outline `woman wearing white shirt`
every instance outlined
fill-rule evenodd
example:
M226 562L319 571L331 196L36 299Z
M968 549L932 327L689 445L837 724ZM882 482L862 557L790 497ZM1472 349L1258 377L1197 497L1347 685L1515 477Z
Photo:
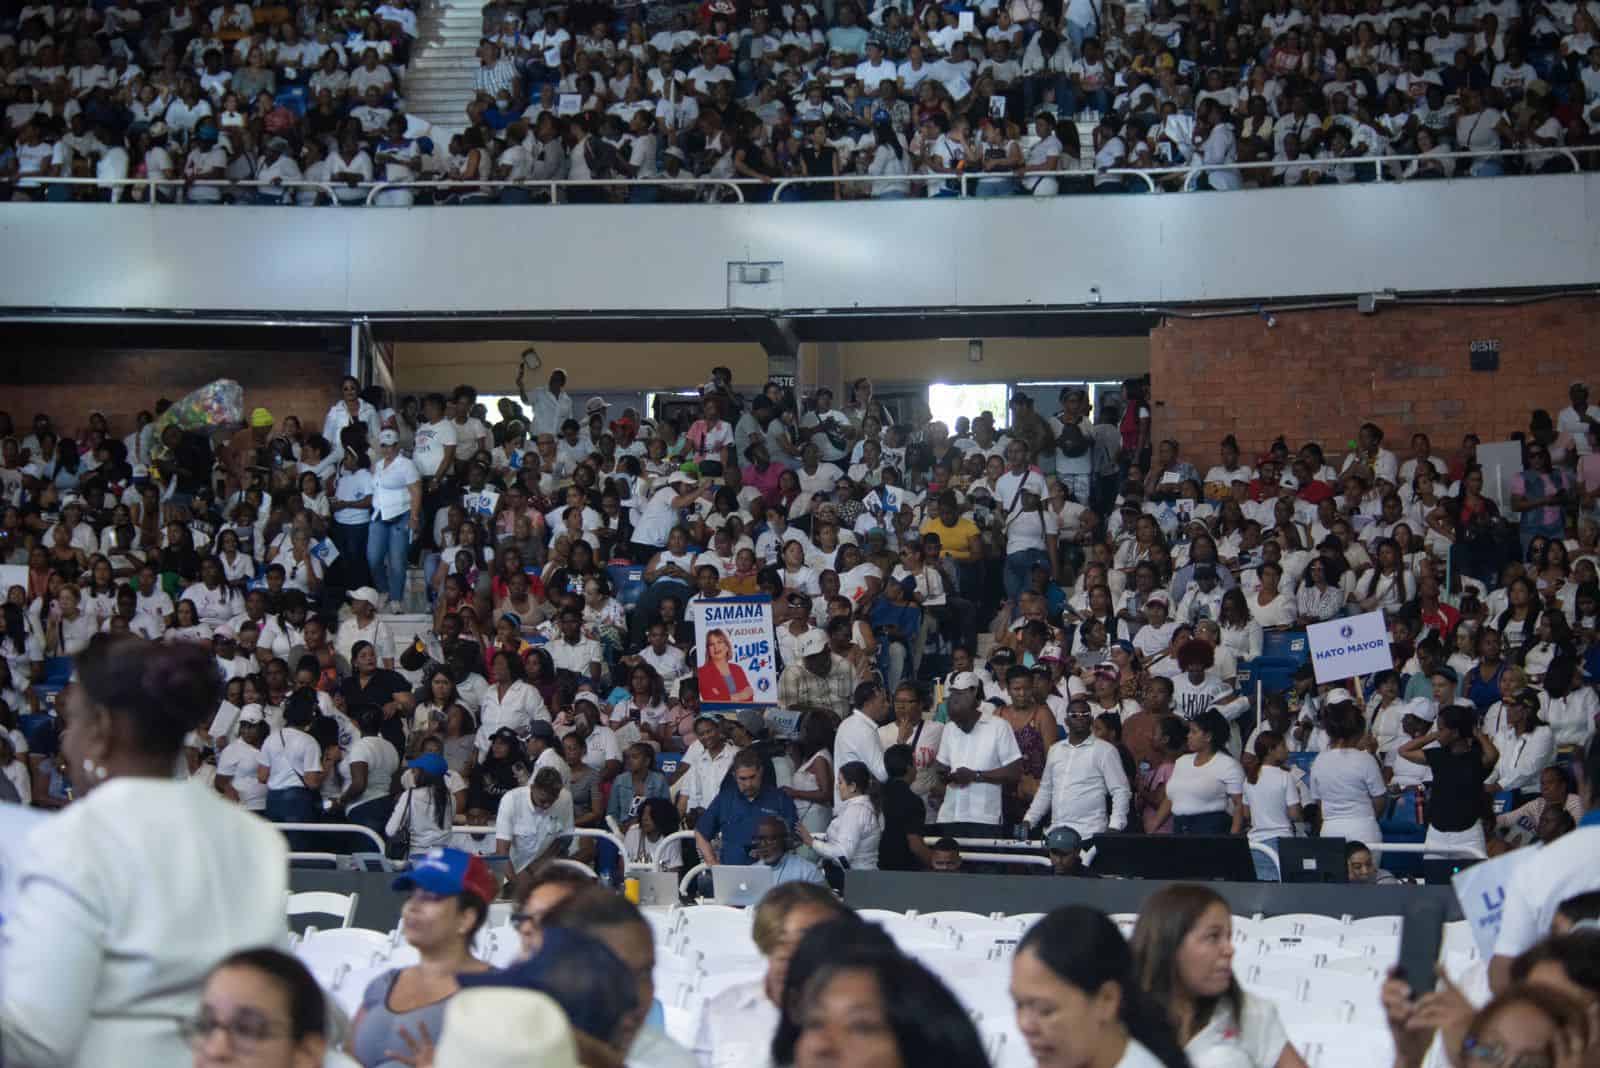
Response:
M359 716L361 735L349 748L342 762L347 769L348 784L339 802L344 808L347 820L381 834L387 823L393 801L391 784L399 769L400 757L394 746L380 734L386 720L382 708L375 705L368 705Z
M1268 561L1259 568L1260 587L1247 598L1247 605L1253 622L1261 629L1286 629L1297 624L1298 616L1294 597L1279 590L1284 570L1279 563Z
M242 590L255 576L256 563L252 556L241 551L237 532L230 528L224 528L218 535L218 560L222 568L224 582L236 590Z
M1415 595L1415 584L1406 571L1400 549L1391 538L1378 539L1375 555L1376 566L1358 582L1354 597L1362 611L1382 610L1388 617L1395 614Z
M1554 735L1550 727L1539 718L1540 694L1533 690L1524 690L1509 704L1507 730L1494 740L1499 750L1499 758L1486 783L1499 789L1516 793L1518 805L1529 798L1522 795L1537 793L1541 771L1553 762L1555 751Z
M399 454L397 431L385 430L378 434L379 452L373 467L374 489L374 508L366 550L368 564L376 587L388 594L390 612L399 612L404 594L406 575L406 559L410 543L421 531L422 503L421 476L410 459Z
M367 453L363 450L345 449L328 491L332 513L329 535L340 555L336 563L340 577L338 585L361 586L369 581L366 559L369 529L375 486Z
M1283 766L1289 757L1285 737L1275 731L1265 730L1257 733L1253 748L1258 761L1254 776L1247 777L1243 795L1245 814L1249 824L1248 839L1252 847L1263 845L1276 851L1278 840L1295 836L1295 824L1303 819L1298 785ZM1252 849L1258 881L1277 881L1281 878L1279 865L1268 854Z
M214 794L173 778L184 736L203 722L220 697L210 654L199 648L155 645L133 638L101 638L78 661L78 683L64 694L63 766L79 800L31 832L17 852L16 899L7 915L7 946L1 978L0 1036L9 1063L70 1066L188 1064L192 1056L174 1021L195 1015L205 974L216 960L248 947L282 942L288 852L280 832Z
M1361 714L1354 702L1346 699L1331 702L1323 712L1323 725L1329 739L1329 747L1316 756L1309 775L1310 800L1321 805L1322 819L1321 836L1375 844L1383 840L1376 818L1387 805L1387 788L1376 758L1358 746L1365 731ZM1330 696L1346 696L1336 690Z
M1595 730L1595 717L1600 711L1600 701L1593 686L1585 684L1579 675L1577 658L1563 654L1552 661L1546 673L1544 682L1547 703L1541 715L1550 726L1554 736L1554 743L1558 748L1573 747L1586 748Z
M334 641L336 651L347 660L353 661L355 644L366 642L373 646L383 667L394 670L394 641L388 626L377 615L382 596L372 587L362 587L351 591L348 595L353 613L340 623Z
M823 857L842 862L851 870L877 870L883 823L878 797L879 785L862 761L849 761L839 769L837 784L837 802L825 839L815 836L801 821L796 828L803 842Z
M1164 1007L1191 1064L1235 1068L1306 1068L1305 1062L1291 1044L1273 1002L1241 990L1232 968L1234 948L1231 910L1226 900L1211 889L1191 884L1175 884L1146 898L1130 941L1134 959L1134 972L1146 985L1145 993Z
M322 435L337 453L341 446L341 432L352 424L364 427L369 445L379 439L381 428L377 410L368 402L360 397L360 382L353 377L345 375L340 384L340 398L330 409L324 421Z
M1214 834L1239 834L1243 823L1242 797L1245 783L1242 768L1228 753L1227 747L1231 734L1229 724L1222 714L1213 709L1202 713L1189 724L1186 742L1189 752L1178 758L1167 785L1166 794L1153 825L1159 826L1172 817L1174 833Z
M1224 593L1218 616L1222 642L1240 660L1250 660L1261 656L1263 644L1262 625L1253 618L1252 610L1242 589L1234 588Z
M206 556L200 562L200 580L187 586L180 598L194 604L200 623L213 628L228 622L243 611L243 600L237 591L225 582L225 570L221 560L213 556Z
M79 587L70 583L61 587L44 624L46 655L54 657L66 657L75 656L84 650L99 629L98 620L80 609L81 601Z
M513 653L502 650L495 653L491 666L494 679L484 694L480 708L478 742L480 756L487 754L490 738L497 729L510 728L525 740L535 720L550 721L549 713L539 691L525 681L525 671L522 660Z
M386 839L392 839L403 833L409 836L408 852L412 856L423 854L434 848L448 845L453 825L454 801L446 781L451 774L444 756L430 751L407 763L406 767L411 770L412 784L399 794L383 830Z

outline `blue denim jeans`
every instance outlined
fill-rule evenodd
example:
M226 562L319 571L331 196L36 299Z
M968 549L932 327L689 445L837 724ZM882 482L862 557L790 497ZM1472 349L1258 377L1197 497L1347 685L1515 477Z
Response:
M1045 550L1031 549L1007 555L1004 564L1004 586L1007 597L1015 610L1021 592L1028 588L1032 570L1041 565L1048 571L1054 570Z
M1092 477L1089 472L1077 473L1064 473L1058 470L1055 475L1070 494L1072 500L1087 507L1091 501L1092 483Z
M406 563L409 546L410 512L406 511L389 520L380 519L375 515L369 527L366 551L368 564L374 584L382 591L386 591L389 600L400 601L404 597L406 574Z

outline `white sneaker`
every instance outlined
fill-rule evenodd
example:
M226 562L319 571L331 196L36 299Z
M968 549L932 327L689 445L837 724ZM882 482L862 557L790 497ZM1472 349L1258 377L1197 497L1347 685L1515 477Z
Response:
M404 607L401 601L391 600L387 604L386 609L386 613L391 615L400 614L404 614Z

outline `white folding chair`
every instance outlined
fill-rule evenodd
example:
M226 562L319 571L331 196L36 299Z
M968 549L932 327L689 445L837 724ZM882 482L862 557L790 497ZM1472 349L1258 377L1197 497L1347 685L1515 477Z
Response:
M862 917L881 926L904 952L910 952L916 949L947 949L957 945L951 929L927 922L924 917L910 918L896 913L882 913L872 917Z
M326 915L340 918L342 927L348 928L353 925L360 893L343 894L330 891L304 891L296 893L292 892L287 895L286 911L289 918L307 915Z
M1364 934L1381 935L1386 935L1398 938L1401 932L1402 918L1396 915L1381 915L1352 920L1349 925L1353 930Z
M1319 914L1292 913L1264 918L1256 922L1256 928L1262 938L1316 938L1336 941L1344 926L1339 919Z

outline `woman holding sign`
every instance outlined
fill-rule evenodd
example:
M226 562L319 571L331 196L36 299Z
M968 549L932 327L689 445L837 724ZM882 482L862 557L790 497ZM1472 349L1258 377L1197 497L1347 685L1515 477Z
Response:
M698 681L701 701L715 703L740 703L753 701L753 690L742 668L733 661L733 645L722 629L712 629L707 633L705 641L705 662L698 668Z

